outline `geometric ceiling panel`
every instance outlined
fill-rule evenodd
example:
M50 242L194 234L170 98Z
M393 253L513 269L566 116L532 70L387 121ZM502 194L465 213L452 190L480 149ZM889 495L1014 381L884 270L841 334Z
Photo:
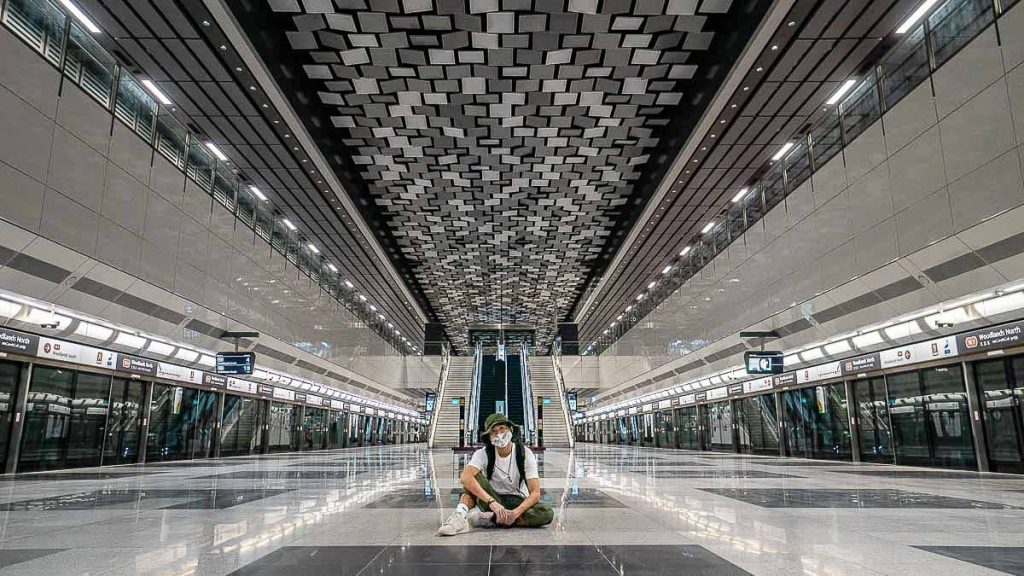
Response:
M304 0L267 0L277 19L287 22L285 61L315 89L332 140L344 148L408 269L457 348L466 349L470 325L507 324L534 326L541 346L553 340L556 323L567 318L593 276L600 273L599 257L609 248L610 239L631 223L645 172L665 161L657 148L672 120L686 110L712 74L699 64L716 38L708 20L729 13L732 0Z

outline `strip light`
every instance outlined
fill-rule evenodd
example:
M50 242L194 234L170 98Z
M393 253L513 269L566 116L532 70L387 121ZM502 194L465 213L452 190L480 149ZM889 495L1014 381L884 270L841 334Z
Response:
M777 161L781 159L789 150L793 148L794 144L791 142L787 142L781 147L771 159L773 161Z
M228 159L223 153L215 144L211 142L207 142L206 146L215 157L222 162L226 162Z
M898 34L902 34L906 32L918 22L930 9L936 2L938 0L925 0L903 23L897 28L896 33Z
M290 230L296 232L297 228L289 219L285 218L286 219L282 219L282 223Z
M314 244L310 243L307 246L309 250L315 254L320 254L320 251Z
M77 20L93 34L98 34L102 32L102 30L76 5L69 0L61 0L61 4L71 13L73 17Z
M732 203L737 203L741 201L745 197L749 190L749 188L742 188L732 199Z
M166 106L170 106L174 103L158 88L154 82L148 79L141 80L141 82L148 92L162 104Z
M840 99L855 85L856 81L853 79L849 79L840 86L840 87L826 102L827 105L833 105L839 102Z
M705 225L701 231L701 233L705 234L709 232L714 228L716 222L712 221Z
M258 198L263 201L267 201L269 199L255 186L249 186L250 191Z

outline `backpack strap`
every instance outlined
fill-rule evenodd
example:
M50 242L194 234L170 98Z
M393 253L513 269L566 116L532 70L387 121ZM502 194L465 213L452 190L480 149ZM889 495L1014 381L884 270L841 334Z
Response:
M492 444L488 443L485 446L485 451L487 458L487 463L486 476L488 480L491 480L493 473L496 459L495 456L496 449Z
M526 483L525 472L525 447L517 442L515 448L515 459L520 478L520 483L521 485Z

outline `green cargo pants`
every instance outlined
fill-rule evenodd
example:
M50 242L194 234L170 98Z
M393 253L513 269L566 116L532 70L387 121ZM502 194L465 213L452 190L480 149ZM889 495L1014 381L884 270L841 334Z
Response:
M513 525L513 527L542 527L551 523L554 515L553 508L538 502L520 516ZM480 471L475 477L480 486L493 498L503 505L506 509L511 510L519 506L526 499L519 494L498 494L491 485L484 472ZM483 512L490 511L483 503L478 501L476 506ZM477 498L464 489L462 494L467 494L475 499Z

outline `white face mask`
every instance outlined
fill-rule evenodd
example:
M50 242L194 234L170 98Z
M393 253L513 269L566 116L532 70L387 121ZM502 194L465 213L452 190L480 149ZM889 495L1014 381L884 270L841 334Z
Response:
M505 448L511 443L512 439L512 433L507 431L502 433L501 433L491 439L491 443L498 448Z

